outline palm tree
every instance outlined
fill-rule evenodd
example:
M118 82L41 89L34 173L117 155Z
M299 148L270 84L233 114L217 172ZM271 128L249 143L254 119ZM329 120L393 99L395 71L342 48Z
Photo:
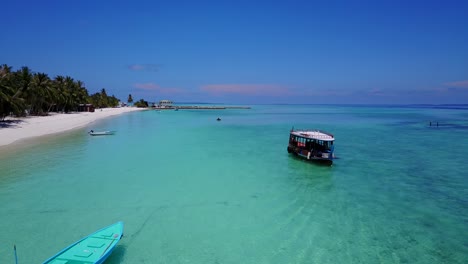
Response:
M10 88L12 89L13 93L11 100L15 107L16 111L15 115L25 115L24 111L29 103L26 99L27 93L30 87L32 79L32 72L27 66L23 66L21 69L13 73L11 77Z
M84 104L89 103L89 96L88 92L84 86L84 83L81 81L79 80L75 82L75 84L77 95L77 102L80 104Z
M8 64L2 64L0 67L0 81L1 81L5 80L3 79L12 75L11 74L12 67L7 65Z
M119 104L119 99L117 98L113 95L109 97L108 96L108 101L109 105L107 106L112 107L117 107Z
M109 106L108 97L107 93L106 92L105 88L102 88L101 91L101 106L99 107L107 107Z
M33 91L31 92L33 72L27 67L22 67L19 71L12 72L12 68L4 63L0 68L0 111L2 118L12 113L16 115L24 115L27 108L31 109L32 102L31 98L35 98Z
M65 77L59 75L54 78L53 83L54 89L56 92L55 100L54 104L56 105L56 109L57 111L61 110L63 112L65 111L67 92L65 88Z
M4 64L0 66L0 100L9 101L11 93L11 86L10 88L11 82L11 74L12 76L11 69L13 68L5 64ZM2 101L0 101L0 102L4 102Z
M73 111L78 109L79 104L92 103L98 107L113 107L118 105L119 100L114 95L108 96L104 87L101 91L90 96L82 81L75 81L71 76L57 76L51 80L48 75L44 73L34 73L27 67L23 67L19 70L13 72L10 66L4 64L0 66L0 117L4 117L12 112L17 115L23 115L25 111L33 115L48 113L55 107L55 112L60 110L64 112ZM128 100L134 101L130 94Z
M76 103L76 97L77 95L75 89L75 85L74 80L72 77L68 76L66 76L64 81L65 83L65 91L66 89L65 98L65 112L67 112L73 110Z
M31 103L30 112L33 114L38 114L40 115L45 113L47 114L51 106L55 100L55 91L51 81L48 75L44 73L37 73L33 75L33 76L30 88L30 93L31 98L29 99Z
M31 83L33 74L31 70L26 66L23 66L21 69L16 72L16 81L18 82L18 86L20 90L21 94L26 93L27 89L28 90Z
M0 66L0 113L2 120L13 111L18 111L18 106L13 98L15 92L12 86L12 67L5 64Z
M101 101L101 94L99 93L94 93L96 94L91 95L89 100L90 100L91 103L96 107L100 107L102 99Z

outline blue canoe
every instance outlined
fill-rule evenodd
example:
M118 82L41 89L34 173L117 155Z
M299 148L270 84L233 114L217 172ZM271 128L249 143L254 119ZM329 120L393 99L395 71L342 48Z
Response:
M92 234L72 244L44 262L43 264L68 264L94 264L103 263L111 253L116 245L120 240L123 235L123 222L117 222L117 223L99 230Z

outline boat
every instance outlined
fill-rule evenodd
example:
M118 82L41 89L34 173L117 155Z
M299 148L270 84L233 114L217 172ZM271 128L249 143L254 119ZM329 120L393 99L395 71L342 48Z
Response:
M307 161L316 162L327 165L331 166L333 164L334 154L334 142L335 138L333 134L316 129L294 129L294 128L290 130L289 143L287 149L288 153L292 153L292 154L301 158Z
M110 135L114 135L115 133L115 131L94 131L92 130L88 132L89 135L94 136Z
M123 222L118 222L114 224L99 230L67 247L52 257L46 260L43 264L70 264L74 263L85 264L94 264L103 263L110 255L117 244L123 236Z

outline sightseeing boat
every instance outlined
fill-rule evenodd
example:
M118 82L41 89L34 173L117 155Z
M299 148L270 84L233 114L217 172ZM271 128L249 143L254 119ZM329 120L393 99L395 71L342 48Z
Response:
M312 129L294 129L294 128L290 130L289 143L287 149L288 153L295 155L308 161L312 161L328 165L332 165L334 157L334 146L333 144L335 139L333 135L329 133L323 131Z

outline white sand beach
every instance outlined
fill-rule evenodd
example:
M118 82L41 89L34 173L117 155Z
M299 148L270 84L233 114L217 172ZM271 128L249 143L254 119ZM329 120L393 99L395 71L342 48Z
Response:
M100 119L125 113L135 111L145 110L144 108L128 107L123 107L121 108L108 108L98 109L94 112L80 112L64 114L57 114L53 113L48 116L17 118L5 118L6 122L2 123L0 129L0 147L4 146L23 139L31 138L51 134L58 133L82 127Z

